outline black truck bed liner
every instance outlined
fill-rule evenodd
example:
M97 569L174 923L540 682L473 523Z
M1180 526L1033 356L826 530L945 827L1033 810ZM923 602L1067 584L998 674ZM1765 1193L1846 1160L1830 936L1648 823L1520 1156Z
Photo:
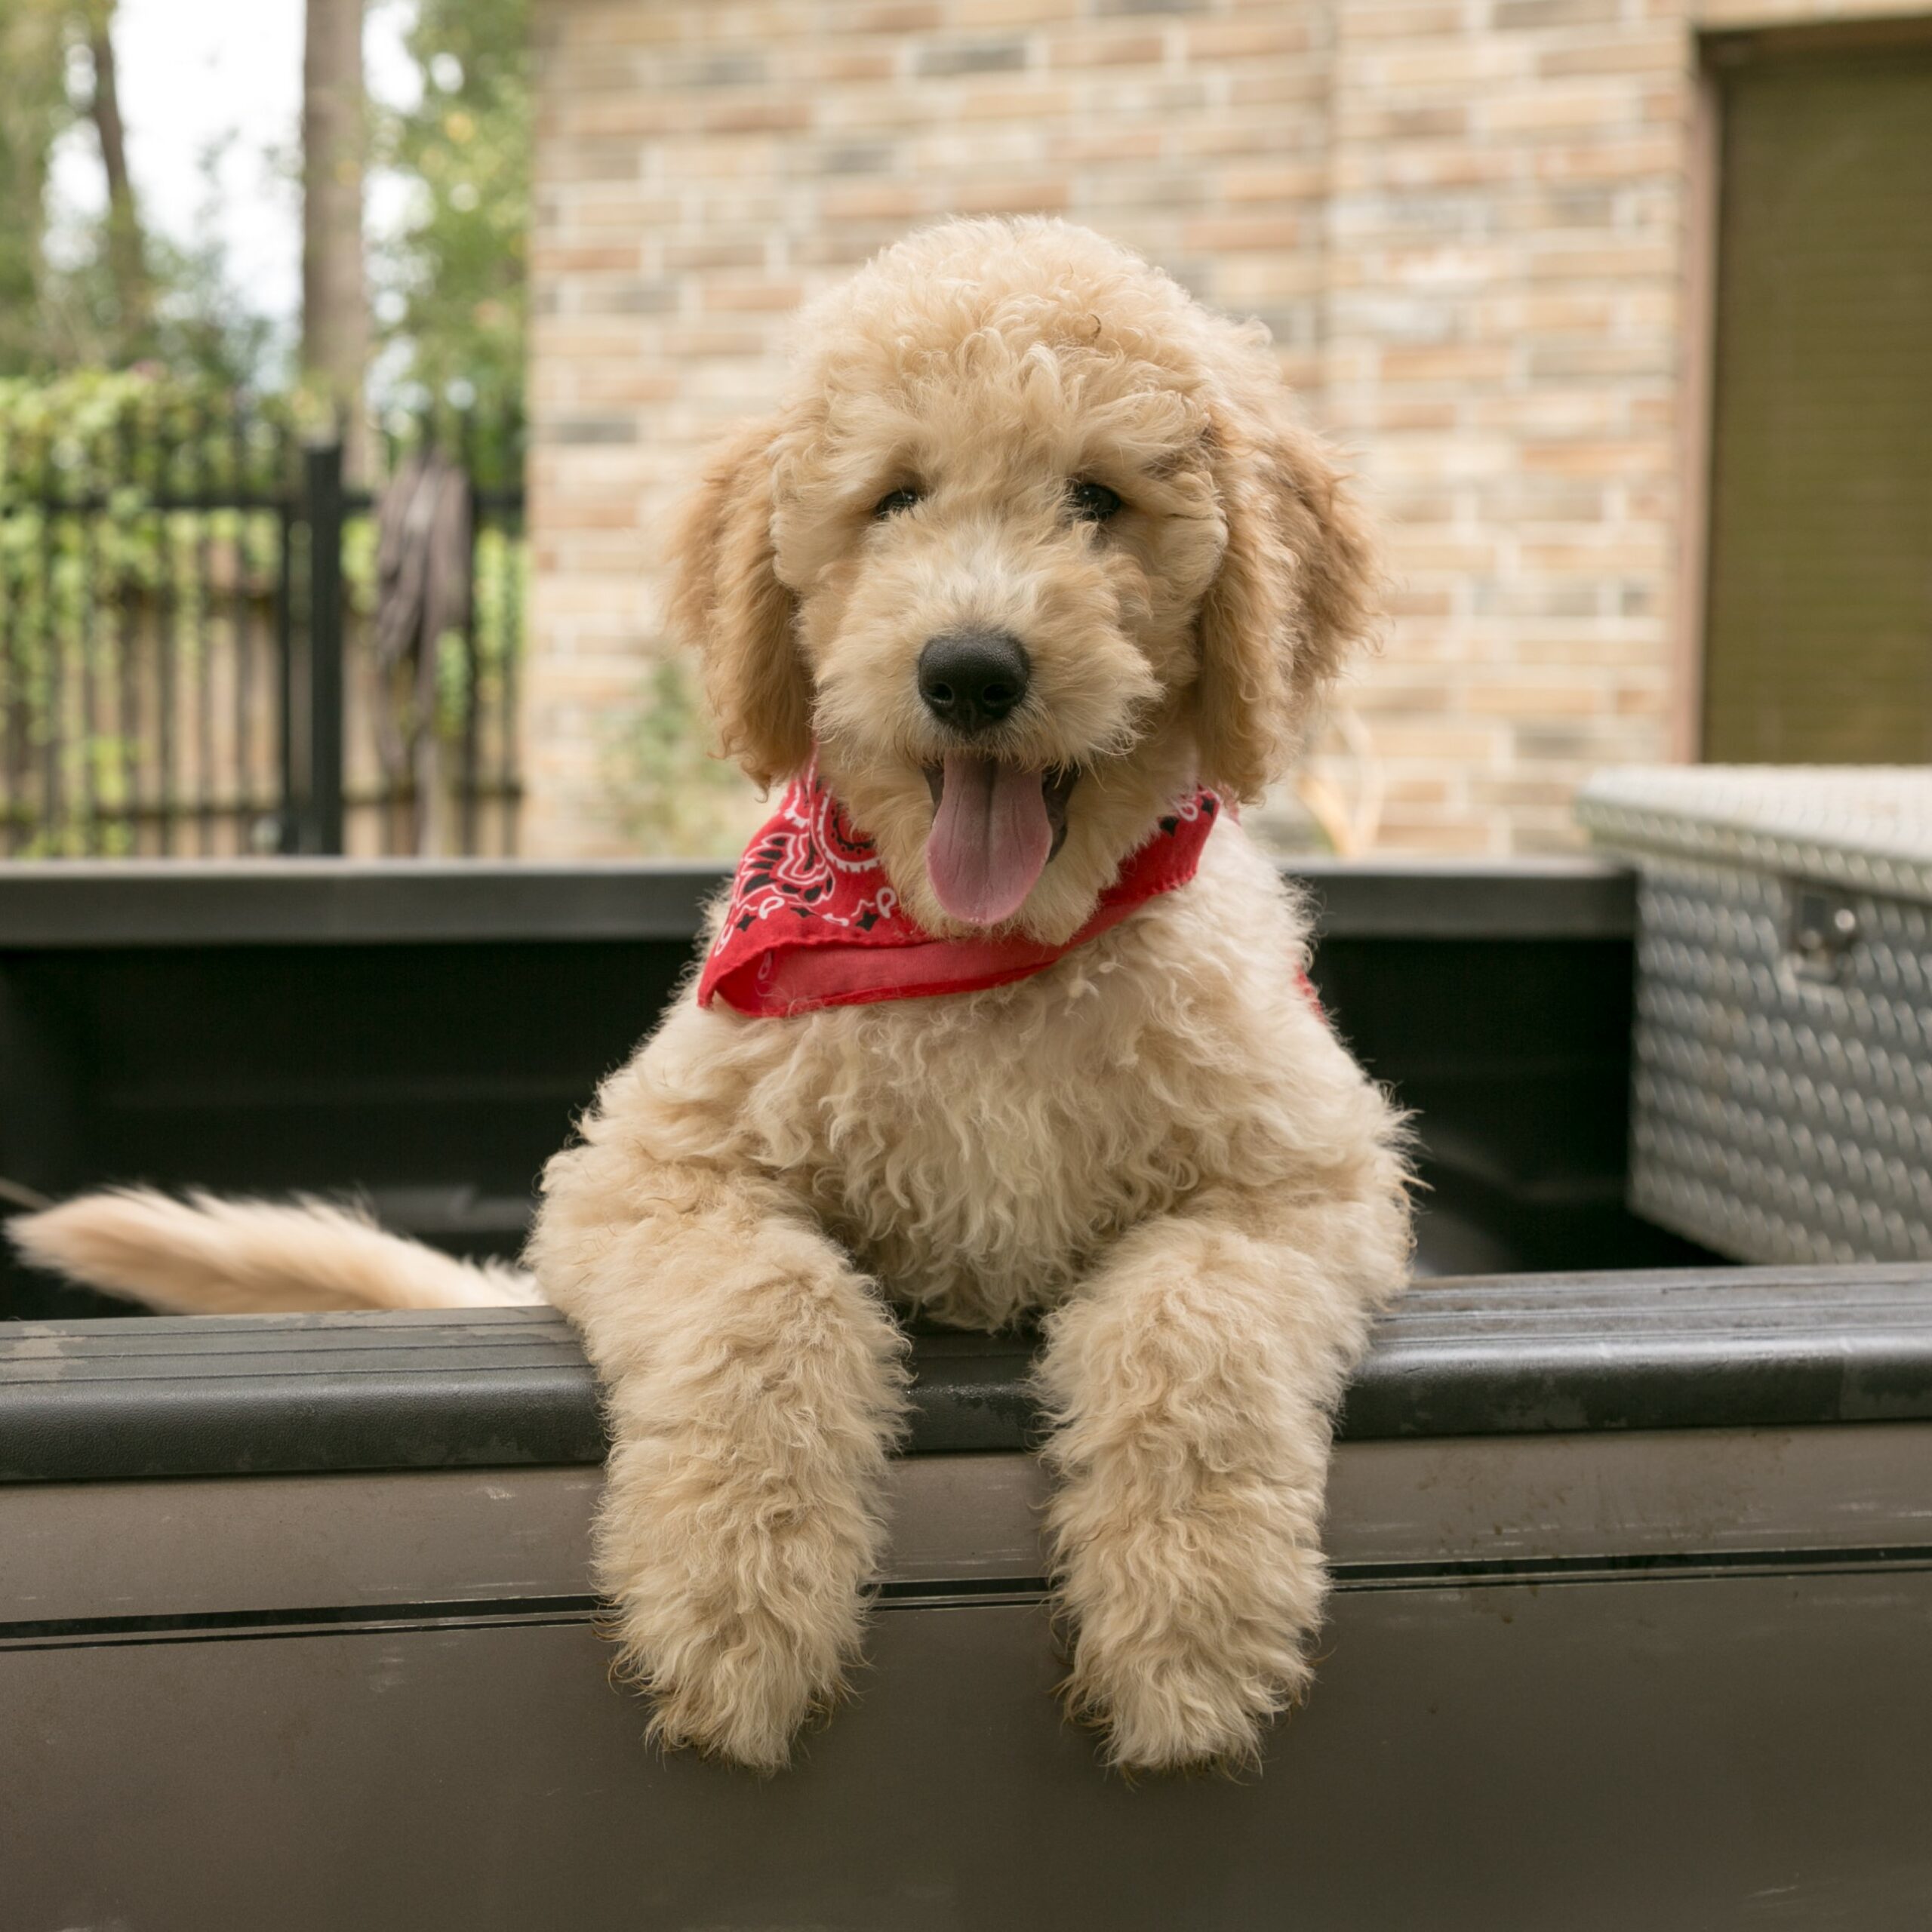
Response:
M918 1395L858 1696L771 1782L648 1749L640 1703L609 1685L588 1554L603 1442L593 1383L569 1331L548 1310L180 1320L139 1318L19 1269L1 1275L0 1582L0 1932L120 1924L160 1932L816 1928L851 1932L1248 1932L1249 1928L1689 1932L1772 1924L1922 1928L1932 1905L1932 1268L1738 1270L1632 1217L1622 1204L1631 973L1631 881L1610 867L1560 860L1531 867L1309 867L1324 931L1315 972L1335 1023L1420 1118L1426 1278L1382 1324L1341 1416L1327 1534L1335 1586L1314 1696L1278 1729L1258 1775L1124 1783L1057 1710L1026 1339L917 1334ZM539 1164L685 970L708 868L318 866L0 870L0 1176L53 1195L106 1180L361 1192L391 1224L466 1253L515 1250Z
M174 1475L598 1464L605 1446L592 1376L568 1324L551 1309L488 1309L462 1315L326 1313L162 1321L145 1318L0 1325L0 1481L124 1481ZM1347 1441L1607 1430L1770 1427L1932 1420L1932 1265L1863 1269L1770 1269L1440 1279L1418 1287L1381 1322L1339 1420ZM1036 1439L1028 1339L927 1332L915 1338L915 1384L906 1454L1025 1451Z

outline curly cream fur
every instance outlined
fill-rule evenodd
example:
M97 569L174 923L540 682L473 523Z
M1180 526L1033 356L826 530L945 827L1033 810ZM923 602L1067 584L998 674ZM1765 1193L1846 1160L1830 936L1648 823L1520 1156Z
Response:
M1279 771L1313 701L1373 622L1377 571L1365 524L1327 451L1296 420L1262 332L1205 310L1171 279L1100 237L1054 221L954 221L909 238L808 312L791 390L773 418L744 429L710 469L673 543L672 622L698 648L725 743L761 783L789 774L816 734L821 771L876 841L911 911L932 931L957 932L929 889L922 858L932 808L922 771L943 750L907 671L920 642L941 630L977 624L1017 632L1032 657L1033 696L1003 726L993 750L1025 766L1078 765L1088 775L1065 845L1015 922L1050 943L1069 937L1161 808L1196 774L1237 799L1255 797ZM1101 539L1063 513L1066 484L1078 475L1116 488L1128 506ZM881 525L870 513L887 491L912 483L928 492L915 513Z
M1395 1117L1292 983L1306 954L1305 921L1269 865L1224 818L1193 881L1031 980L970 996L841 1008L776 1022L681 1002L549 1165L530 1257L544 1291L579 1324L609 1393L617 1438L598 1551L628 1667L655 1694L659 1733L768 1769L783 1761L797 1725L844 1688L879 1552L878 1478L904 1401L904 1372L888 1302L980 1328L1044 1315L1056 1577L1073 1634L1069 1704L1103 1725L1114 1761L1143 1769L1252 1758L1266 1719L1303 1693L1324 1588L1319 1536L1331 1411L1374 1312L1404 1275L1408 1220ZM1201 310L1169 280L1099 238L1052 223L958 223L893 248L808 317L795 383L777 417L745 432L709 473L681 536L674 609L702 654L728 742L758 778L783 776L816 735L822 764L923 924L955 931L927 888L928 769L943 753L910 675L924 638L966 622L1017 631L1032 659L1033 691L994 749L1018 764L1078 768L1066 841L1012 923L1050 941L1068 937L1173 796L1197 774L1249 795L1278 771L1311 701L1370 620L1375 574L1361 518L1316 441L1295 424L1259 337ZM1067 518L1071 478L1104 481L1129 506L1103 533ZM882 525L871 506L900 488L922 492L917 511Z
M385 1233L358 1209L310 1200L296 1204L225 1200L198 1191L181 1202L150 1188L130 1187L99 1191L10 1221L6 1232L26 1260L109 1292L134 1297L165 1312L214 1314L342 1309L429 1309L535 1303L541 1298L528 1275L496 1263L460 1263L422 1244Z
M903 1345L891 1304L978 1328L1043 1318L1054 1574L1072 1648L1067 1697L1129 1769L1252 1761L1269 1718L1303 1693L1325 1585L1319 1541L1331 1412L1374 1314L1404 1277L1409 1228L1398 1121L1294 983L1306 953L1306 918L1269 863L1223 815L1194 878L1032 979L986 992L752 1020L685 996L549 1165L528 1257L541 1291L576 1322L605 1389L614 1438L596 1550L624 1668L650 1690L657 1735L768 1770L784 1763L798 1725L838 1697L860 1650L865 1593L881 1555L881 1482L906 1400ZM1276 772L1319 688L1371 623L1375 571L1360 515L1320 445L1294 423L1260 337L1202 310L1171 281L1097 237L1050 222L949 223L890 250L808 317L796 380L777 417L744 431L711 466L679 531L673 617L700 651L727 744L761 780L786 776L810 747L922 923L952 931L925 878L930 768L946 747L915 699L912 668L923 639L965 621L1016 629L1032 659L1032 691L990 743L1013 763L1077 770L1065 842L1011 923L1049 942L1069 937L1176 794L1199 776L1246 796ZM358 1279L320 1250L370 1258L371 1229L232 1223L220 1238L278 1237L232 1260L150 1207L147 1234L234 1287L335 1293ZM75 1203L38 1251L85 1275L92 1203ZM1073 478L1105 482L1127 506L1103 529L1069 518ZM447 1291L401 1266L355 1291L380 1306ZM870 510L888 491L918 486L917 511L881 521ZM124 1243L91 1278L134 1279Z
M863 1584L877 1557L877 1478L903 1386L881 1294L963 1327L997 1327L1050 1310L1041 1383L1061 1424L1048 1453L1062 1481L1051 1517L1064 1601L1079 1629L1069 1694L1106 1721L1119 1762L1153 1768L1252 1754L1261 1721L1300 1691L1324 1590L1318 1536L1331 1410L1373 1313L1403 1278L1408 1237L1393 1118L1311 1007L1290 989L1303 928L1268 863L1224 823L1194 882L1032 980L955 1000L843 1008L777 1023L681 1004L641 1057L607 1083L577 1146L552 1160L531 1258L546 1292L581 1326L611 1397L622 1449L601 1533L605 1586L626 1606L620 1633L638 1675L659 1688L663 1734L769 1767L807 1711L835 1697L859 1643ZM731 1664L701 1682L692 1663L716 1649ZM761 1644L777 1583L788 1609Z

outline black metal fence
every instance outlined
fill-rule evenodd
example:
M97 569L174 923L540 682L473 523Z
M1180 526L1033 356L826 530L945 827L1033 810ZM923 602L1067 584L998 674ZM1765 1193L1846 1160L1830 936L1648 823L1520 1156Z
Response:
M285 414L234 400L143 397L95 421L0 425L0 855L21 857L514 852L519 792L516 721L525 567L521 426L457 417L391 445L376 487L351 486L339 443L306 441ZM461 494L453 521L460 595L408 605L419 518L389 491L433 454L444 485Z

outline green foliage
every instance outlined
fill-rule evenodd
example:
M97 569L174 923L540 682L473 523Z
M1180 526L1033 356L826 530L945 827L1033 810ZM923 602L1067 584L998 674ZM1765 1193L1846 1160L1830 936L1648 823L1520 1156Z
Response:
M69 95L68 58L84 48L88 25L112 14L112 0L0 0L0 377L51 377L59 371L94 366L117 369L145 361L235 386L254 382L262 373L273 331L235 285L218 238L182 247L158 235L138 238L155 299L137 317L125 314L112 266L109 223L105 217L81 242L78 259L56 264L48 260L46 189L50 153L57 140L88 111L87 100ZM215 169L222 143L202 157L207 196L200 232L217 235Z
M642 701L612 740L605 774L614 819L638 849L654 857L734 857L758 820L761 809L751 786L736 768L709 749L711 733L693 674L682 659L666 659L656 663L646 675Z
M158 806L152 746L135 743L116 719L115 691L135 679L149 737L157 711L155 661L165 656L187 680L239 621L264 626L270 617L278 512L162 508L159 499L233 491L269 497L288 489L306 415L300 394L254 404L238 436L232 397L258 386L268 371L274 331L234 281L218 242L183 248L152 232L140 238L153 299L131 328L113 276L107 224L58 268L45 258L48 152L88 105L83 81L69 100L68 60L106 0L0 0L0 752L32 766L31 796L0 785L0 844L48 854L126 849L128 825ZM420 104L407 114L371 111L370 163L410 178L416 194L403 230L370 264L379 320L378 392L410 419L429 417L486 491L520 481L532 127L530 0L371 0L411 10L407 44L422 73ZM435 732L460 758L480 712L485 763L508 764L514 748L494 720L514 691L528 553L522 537L486 525L477 538L474 657L461 638L438 640ZM635 740L614 753L643 777L636 813L657 849L723 850L743 786L700 752L697 703L675 672L652 688ZM362 635L375 599L373 521L354 518L344 529L345 595L352 626ZM203 162L212 205L220 145Z
M411 407L469 393L488 415L515 405L522 395L533 134L530 34L531 0L418 0L406 45L421 71L422 100L414 112L377 116L374 125L375 161L411 178L416 201L402 233L372 263L388 378Z
M266 745L283 515L297 500L303 422L293 398L266 398L240 408L223 384L143 369L81 371L45 383L0 378L0 851L43 857L131 851L140 825L212 792L217 804L272 782L258 749L251 774L218 749L208 764L205 690L213 690L220 740L251 678L257 747ZM522 632L527 546L520 532L492 518L476 532L472 583L474 644L454 632L436 640L434 731L451 783L475 758L480 779L514 768L513 732L506 730ZM366 657L377 598L376 518L365 511L345 523L342 554L353 724L369 719ZM401 728L415 728L414 679L397 695ZM509 462L506 441L478 432L475 442L491 461ZM158 757L164 715L175 748L172 776Z
M49 325L43 242L49 155L55 140L72 118L65 83L69 8L63 0L0 0L0 374L45 369L54 360L54 339Z
M217 626L232 626L242 611L262 628L276 569L278 521L272 510L167 508L171 497L263 495L278 488L286 472L294 426L272 406L242 419L210 384L141 371L85 371L45 383L0 378L0 728L14 783L6 801L10 844L29 857L131 850L133 814L153 787L134 714L155 705L156 668L165 656L178 688L186 691Z
M152 310L132 328L125 326L101 238L74 266L45 274L46 300L58 318L57 339L51 336L37 367L44 372L143 369L220 390L254 387L269 369L277 334L273 323L254 310L232 281L222 242L205 223L210 238L186 248L164 237L150 237L145 245L155 292Z
M287 400L259 398L238 416L236 398L226 383L191 371L177 374L146 365L118 371L86 367L44 380L0 376L0 505L17 515L27 500L46 496L72 499L105 491L133 491L137 498L242 484L260 493L282 481L275 470L292 437L306 427Z
M410 409L468 393L488 416L515 408L523 388L533 118L530 46L531 0L386 0L414 9L406 43L420 71L421 101L408 113L371 112L370 161L409 180L413 204L401 234L377 250L370 273L379 312L379 386ZM183 246L154 232L141 238L155 300L137 328L120 313L104 220L75 263L54 269L45 260L45 189L49 151L87 103L69 100L66 62L94 0L0 0L0 375L41 375L87 364L119 368L145 360L238 386L262 380L275 331L233 279L217 241ZM205 159L212 202L219 144Z

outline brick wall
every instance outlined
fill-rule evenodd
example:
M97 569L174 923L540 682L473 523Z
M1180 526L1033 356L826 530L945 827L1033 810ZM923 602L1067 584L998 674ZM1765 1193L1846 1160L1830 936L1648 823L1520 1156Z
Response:
M1402 583L1390 649L1357 696L1389 780L1383 841L1401 848L1496 852L1569 841L1571 792L1593 764L1666 755L1674 597L1680 309L1692 50L1681 21L1633 0L1491 0L1477 5L1350 0L1339 11L1323 414L1361 454L1388 518Z
M1343 440L1387 521L1399 586L1388 645L1351 691L1355 751L1323 761L1344 794L1380 781L1385 849L1499 853L1570 842L1569 794L1595 764L1667 755L1675 703L1686 223L1695 94L1692 35L1678 0L1204 0L1189 8L1126 0L546 0L542 7L535 288L533 657L526 688L529 851L564 856L624 849L611 746L660 650L654 544L666 509L721 426L769 400L789 311L906 228L950 212L1052 211L1100 228L1161 262L1208 301L1265 318L1312 414ZM737 804L726 799L710 835L726 840Z

